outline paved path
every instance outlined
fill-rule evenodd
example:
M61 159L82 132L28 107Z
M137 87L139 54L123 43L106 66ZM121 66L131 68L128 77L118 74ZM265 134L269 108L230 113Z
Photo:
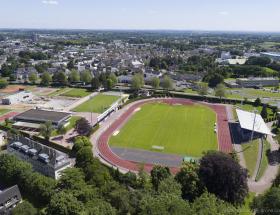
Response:
M276 177L278 173L279 165L276 165L268 164L268 166L260 180L256 182L250 178L249 180L248 178L248 185L250 192L254 192L258 194L264 193L264 192L272 186L273 181ZM244 156L240 144L234 144L234 147L235 151L240 152L238 153L239 161L240 165L244 168L246 168L246 164ZM269 135L267 139L270 144L272 153L273 151L278 151L279 146L275 141L271 135ZM233 114L232 111L232 106L228 105L227 108L229 119L234 120ZM267 125L271 127L271 123Z

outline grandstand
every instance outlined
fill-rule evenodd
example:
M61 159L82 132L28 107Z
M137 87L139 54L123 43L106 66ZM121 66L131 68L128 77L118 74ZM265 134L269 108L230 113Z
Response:
M245 141L250 139L253 133L253 138L260 138L267 135L272 135L271 131L269 129L261 116L261 115L254 113L238 109L236 110L239 122L238 130L241 135L242 139Z

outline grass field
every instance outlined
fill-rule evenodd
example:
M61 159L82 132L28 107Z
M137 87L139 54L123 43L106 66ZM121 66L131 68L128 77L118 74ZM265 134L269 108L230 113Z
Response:
M70 88L66 87L67 88L60 88L58 89L54 92L49 94L48 96L55 97L53 96L58 96L62 94L68 92L66 91L70 91Z
M72 88L74 89L72 89L61 94L60 94L61 96L72 97L81 98L89 95L90 94L92 93L86 89Z
M104 94L100 94L96 96L84 103L74 109L75 112L89 112L102 113L111 106L114 102L118 100L119 98L118 96L106 95Z
M270 145L268 141L266 140L264 140L263 152L262 159L259 172L256 178L257 180L258 181L263 175L265 171L268 166L269 162L268 155L267 157L269 150L270 152Z
M0 109L0 115L3 115L9 112L10 111L12 110L6 109Z
M242 144L242 150L244 150L243 152L246 164L246 166L248 170L250 177L253 175L256 165L258 154L258 149L259 139L258 139L251 142L244 144Z
M165 104L154 103L142 106L140 110L126 123L117 136L112 136L110 139L109 144L113 146L142 149L146 150L153 151L152 146L163 146L165 149L159 152L197 157L201 157L203 152L209 150L217 150L217 136L214 132L214 124L216 121L216 114L209 108L201 105L185 106L173 106Z

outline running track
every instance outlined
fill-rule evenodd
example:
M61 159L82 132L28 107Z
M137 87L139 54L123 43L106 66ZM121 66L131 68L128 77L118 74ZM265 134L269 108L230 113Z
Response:
M114 167L127 171L135 172L139 171L139 164L128 160L124 160L112 152L108 144L109 139L113 132L118 129L120 125L125 123L138 107L142 106L143 104L157 102L163 102L169 104L175 104L190 105L195 104L191 100L179 98L174 98L170 99L161 99L145 100L138 102L133 105L108 127L100 136L97 142L97 147L99 152L99 156ZM219 150L226 153L230 153L232 150L232 145L230 131L229 129L227 116L226 107L222 105L214 104L202 103L212 108L216 112L217 116L218 136ZM144 171L150 172L153 167L153 164L144 164ZM170 169L172 173L178 172L180 167L172 167Z
M9 119L19 114L18 112L10 112L5 114L1 116L0 117L0 122L2 122L6 120L4 119Z

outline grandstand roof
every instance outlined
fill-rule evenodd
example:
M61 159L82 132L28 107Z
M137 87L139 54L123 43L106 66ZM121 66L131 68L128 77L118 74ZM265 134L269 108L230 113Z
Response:
M256 114L255 125L253 126L254 123L255 113L250 112L237 109L236 111L241 128L244 129L252 131L254 129L255 132L263 134L270 135L272 134L270 130L265 123L262 117L258 114Z

